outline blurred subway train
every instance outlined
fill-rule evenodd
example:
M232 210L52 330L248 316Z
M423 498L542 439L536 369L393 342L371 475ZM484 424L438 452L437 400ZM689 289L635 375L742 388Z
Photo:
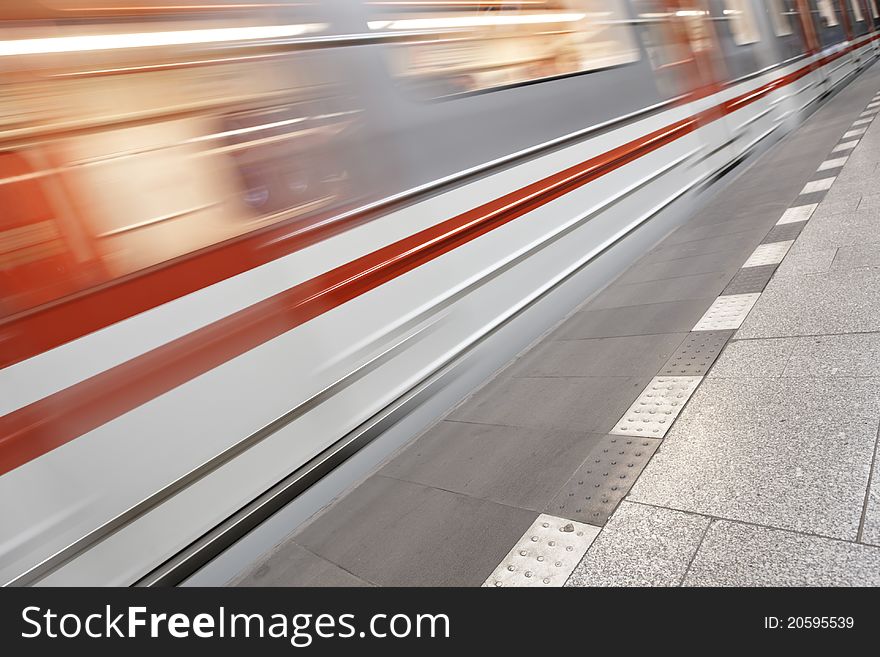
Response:
M0 571L0 584L124 584L178 581L420 407L415 433L608 280L729 172L785 135L878 55L878 0L328 0L318 2L219 0L0 0Z

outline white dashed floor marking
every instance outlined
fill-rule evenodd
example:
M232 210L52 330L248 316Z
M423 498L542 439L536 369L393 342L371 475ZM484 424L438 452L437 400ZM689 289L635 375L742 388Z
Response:
M541 513L483 584L484 587L562 587L600 531L598 527Z
M483 587L562 587L600 532L599 527L542 513L484 582ZM702 381L704 376L658 376L653 379L609 433L617 435L662 439ZM737 330L762 294L758 293L718 296L691 331ZM795 240L760 244L743 265L741 269L777 264L783 260ZM841 139L849 139L836 145L831 152L838 153L851 150L859 144L859 139L851 139L865 133L880 107L880 92ZM780 225L808 221L818 206L818 202L788 208L775 225ZM807 182L800 194L809 194L830 189L836 176ZM825 159L816 171L824 171L844 167L849 156Z
M692 331L709 330L721 330L738 329L759 297L761 293L748 293L750 294L729 295L719 296L693 328Z
M654 378L627 411L610 433L620 435L659 438L663 438L678 415L703 378L699 376L662 376Z
M841 167L845 164L848 159L848 156L844 156L844 157L826 160L818 167L817 171L822 171Z
M776 225L780 225L805 221L809 220L814 211L818 207L817 203L791 207L785 211L779 220Z
M780 263L790 248L794 240L789 240L759 245L742 266L743 269L751 267L755 267Z
M813 193L828 190L835 181L836 177L828 177L830 178L825 178L808 182L804 187L800 193L805 194Z
M854 148L859 142L859 140L852 140L852 141L840 143L832 149L832 153L835 152L839 152L849 150Z

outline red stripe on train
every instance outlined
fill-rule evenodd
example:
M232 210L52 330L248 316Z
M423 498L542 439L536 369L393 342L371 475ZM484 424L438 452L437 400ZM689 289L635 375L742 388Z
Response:
M815 63L693 116L684 119L361 257L104 372L40 400L0 418L0 476L96 428L174 388L310 320L416 268L555 199L688 134L701 125L750 104L775 89L798 80L815 68ZM131 280L121 286L72 301L75 305L66 305L49 309L66 316L66 321L88 322L74 313L97 312L102 319L112 319L112 310L94 304L110 303L121 289L133 295L139 287ZM207 284L196 266L185 281L177 281L177 290ZM223 257L209 253L192 260L216 257L218 266L234 269ZM170 281L167 270L152 272L155 282ZM156 300L157 292L147 287L148 300ZM119 299L130 309L138 300ZM823 60L831 61L845 52L840 52ZM16 321L37 321L30 317Z

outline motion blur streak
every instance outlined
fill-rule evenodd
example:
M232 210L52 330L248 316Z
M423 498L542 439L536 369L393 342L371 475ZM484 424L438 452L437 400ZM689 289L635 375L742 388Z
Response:
M522 2L451 0L300 2L0 0L0 414L0 582L60 584L130 584L164 563L275 485L378 418L449 363L462 361L485 335L499 365L517 349L492 339L492 329L557 288L571 271L593 272L591 256L638 237L635 228L671 216L729 170L792 130L825 97L874 60L878 53L877 0L529 0Z
M22 39L0 42L0 56L8 56L91 51L182 45L204 44L289 37L320 31L326 26L319 24L312 25L287 25L176 31L88 35L69 37Z

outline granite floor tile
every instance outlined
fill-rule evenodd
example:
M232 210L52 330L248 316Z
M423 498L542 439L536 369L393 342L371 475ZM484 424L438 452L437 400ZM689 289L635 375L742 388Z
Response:
M857 535L880 414L880 378L732 378L708 377L697 390L631 492L631 500L730 519L853 540Z
M880 313L876 312L880 304L880 269L833 270L825 274L814 274L800 277L786 276L773 277L742 325L738 338L772 337L795 335L813 335L880 331Z
M782 376L791 354L796 338L777 338L773 339L735 340L728 343L709 373L708 377L717 378L764 377L777 377Z
M623 501L565 584L569 587L608 586L676 586L680 584L705 532L710 520L702 516L663 509Z
M829 587L844 586L880 586L880 548L866 546L830 539L724 521L716 521L710 527L684 581L684 586L731 586L750 587L769 586L782 587L817 586Z

